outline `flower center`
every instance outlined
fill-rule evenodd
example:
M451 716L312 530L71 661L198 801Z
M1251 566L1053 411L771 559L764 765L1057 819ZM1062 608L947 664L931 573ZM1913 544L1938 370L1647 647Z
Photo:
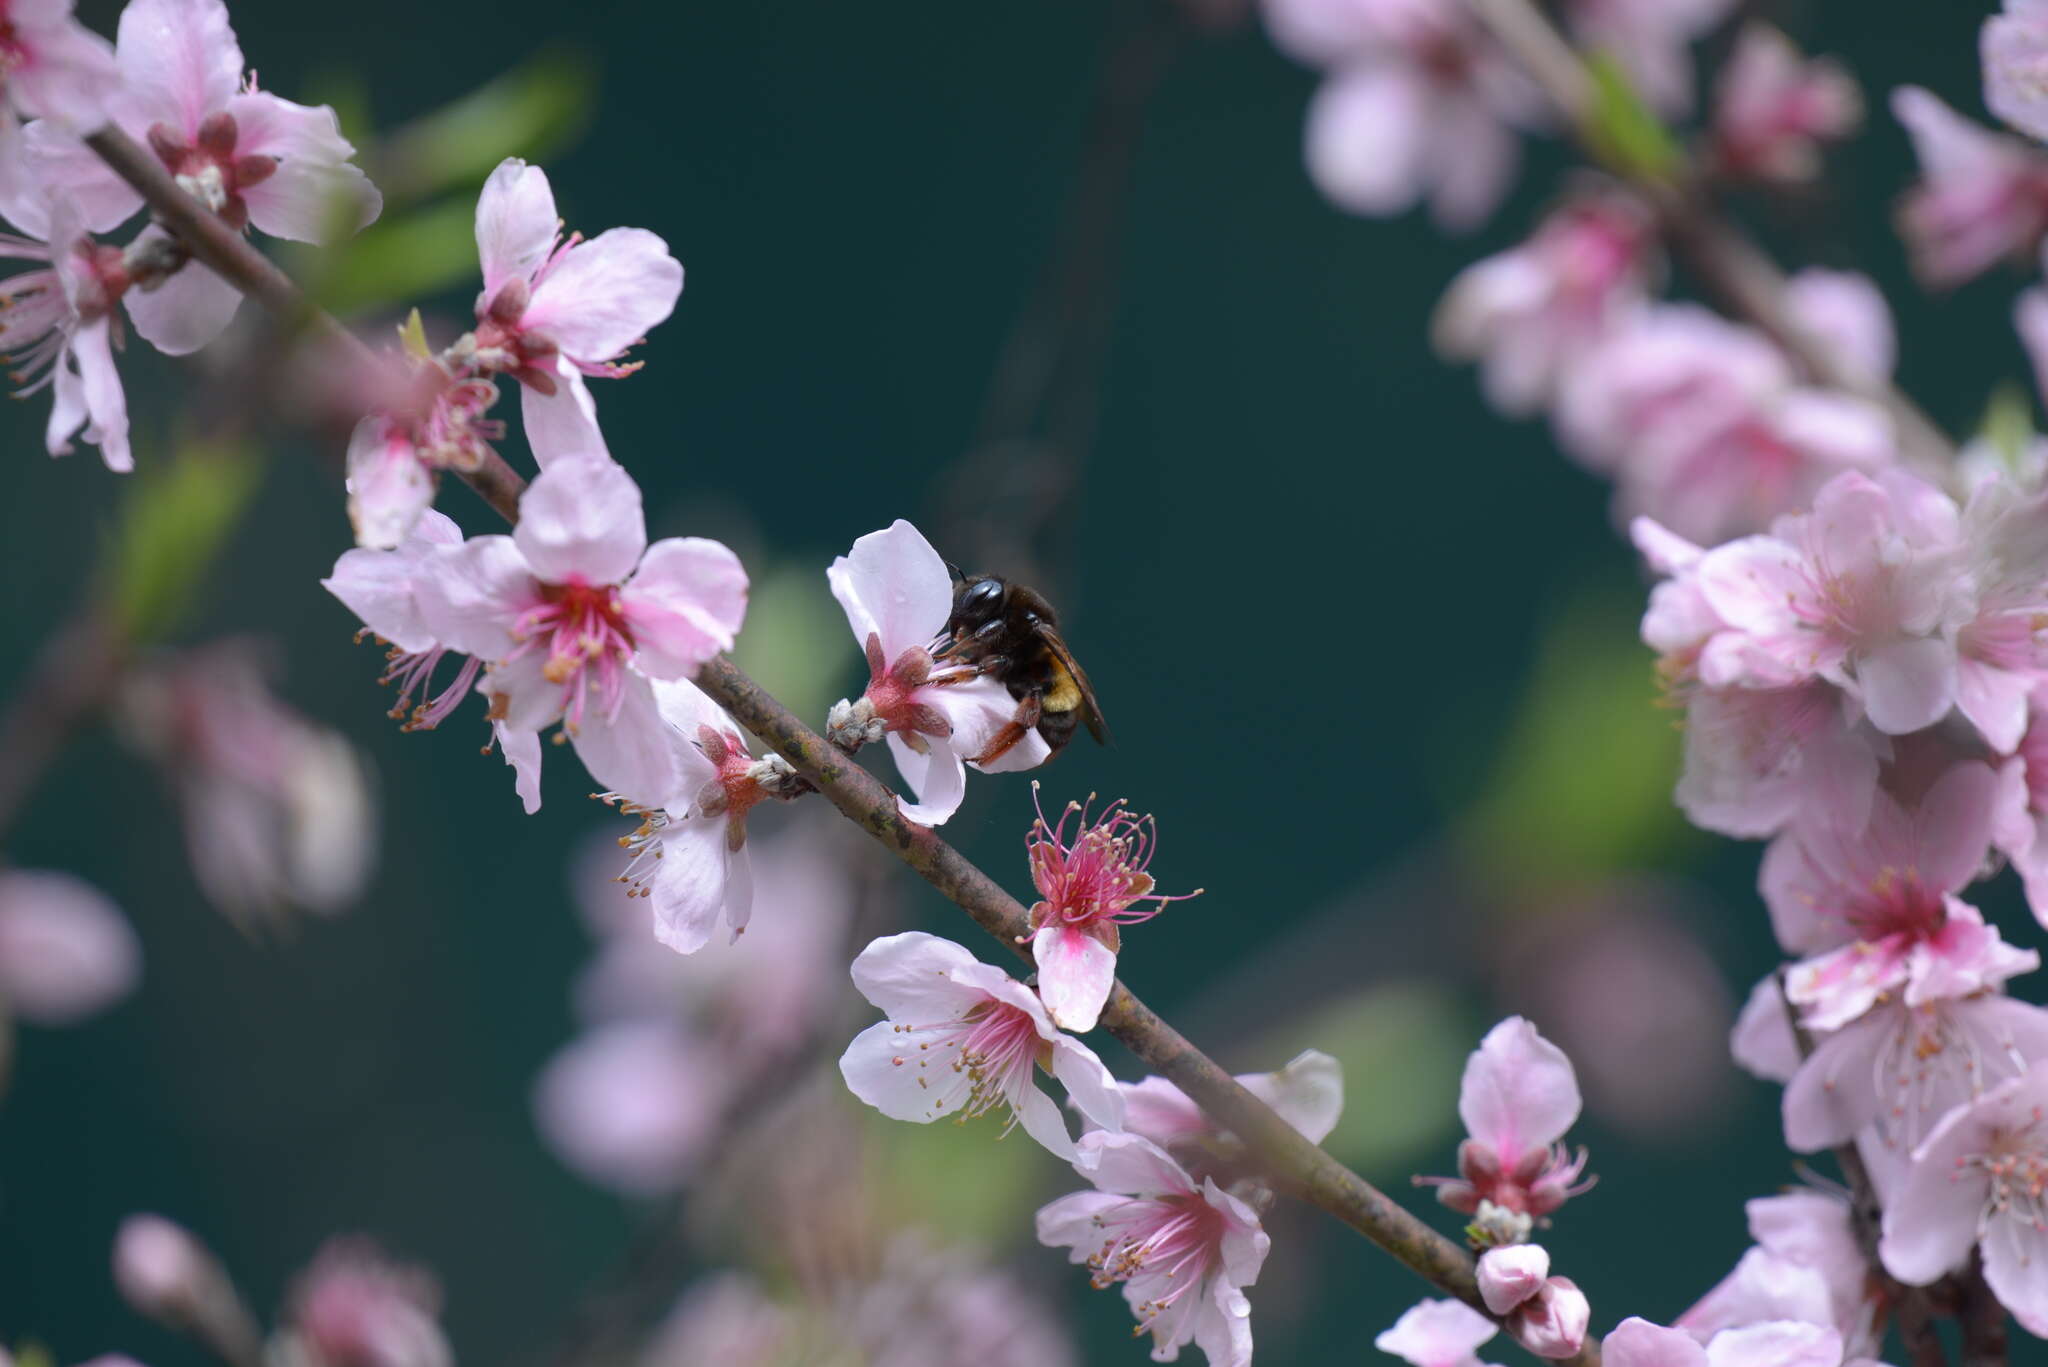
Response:
M1142 1325L1167 1310L1192 1288L1197 1294L1219 1264L1224 1223L1222 1214L1199 1193L1185 1192L1132 1200L1096 1216L1094 1222L1105 1231L1105 1242L1088 1259L1093 1285L1098 1289L1142 1278L1168 1288L1132 1306Z
M400 723L403 731L427 730L436 728L469 693L483 663L472 657L466 657L452 681L436 694L433 684L433 676L443 658L450 653L447 648L437 646L424 651L406 652L394 647L387 653L387 668L379 680L380 684L397 686L398 694L387 716ZM412 704L415 693L423 699L417 707ZM357 632L358 641L368 632Z
M1056 922L1070 927L1133 924L1158 915L1169 901L1195 896L1201 892L1173 896L1156 894L1148 866L1156 847L1156 823L1152 817L1129 812L1120 798L1091 823L1085 804L1069 803L1056 827L1045 821L1041 809L1027 842L1033 880L1043 899L1033 907L1033 924L1040 927ZM1078 820L1078 833L1068 841L1068 822ZM1139 910L1136 904L1149 899L1157 905Z
M1033 1085L1033 1068L1049 1055L1049 1046L1041 1037L1033 1018L1019 1007L989 997L955 1020L928 1026L898 1024L893 1028L901 1034L921 1036L915 1052L896 1055L891 1061L895 1067L917 1067L919 1085L945 1096L964 1086L967 1098L959 1113L962 1119L975 1118L1002 1105L1011 1110L1005 1132L1016 1123L1015 1100Z
M512 625L512 635L521 642L507 659L516 660L544 644L547 655L541 671L548 682L562 686L564 722L572 732L581 724L586 700L594 692L607 722L614 718L623 697L628 661L636 645L623 613L616 585L589 585L578 576L565 583L539 585L540 600L521 614Z
M1985 1152L1958 1159L1958 1169L1980 1173L1991 1181L1985 1213L2012 1217L2036 1229L2048 1229L2048 1145L2041 1132L2041 1112L2037 1107L2029 1123L2015 1130L1996 1130Z
M278 168L278 158L264 155L236 156L238 129L234 116L222 110L203 119L191 144L186 142L166 124L157 123L148 130L148 143L182 188L206 204L227 223L238 230L248 225L248 211L242 192L270 178Z

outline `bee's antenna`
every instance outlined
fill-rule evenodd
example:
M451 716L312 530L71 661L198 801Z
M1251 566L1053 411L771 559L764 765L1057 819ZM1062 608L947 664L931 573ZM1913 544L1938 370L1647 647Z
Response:
M965 581L966 576L960 568L951 561L944 561L951 580L956 584Z

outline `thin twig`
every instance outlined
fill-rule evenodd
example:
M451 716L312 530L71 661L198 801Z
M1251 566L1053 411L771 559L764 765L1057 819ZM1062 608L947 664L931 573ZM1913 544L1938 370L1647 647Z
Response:
M1101 1019L1106 1028L1219 1122L1249 1142L1279 1186L1333 1214L1441 1290L1482 1310L1471 1256L1301 1135L1118 982ZM784 756L846 814L1014 951L1029 934L1028 914L1001 887L929 829L903 819L894 793L815 733L722 656L706 665L695 681L751 732ZM317 306L240 236L216 223L133 141L111 127L88 139L95 150L144 197L166 228L184 238L196 258L270 307L298 318ZM516 523L523 479L500 461L478 473L456 472L510 521ZM1590 1341L1571 1364L1597 1367L1600 1349ZM348 336L337 321L315 322L317 334ZM350 336L344 346L367 351Z
M1798 323L1786 306L1788 282L1783 272L1760 248L1717 211L1696 188L1700 180L1689 166L1667 176L1649 174L1606 152L1596 126L1595 86L1582 59L1531 0L1467 0L1472 10L1550 98L1589 158L1629 184L1657 214L1666 242L1723 308L1757 326L1819 383L1869 399L1883 407L1893 423L1902 455L1922 472L1938 479L1954 464L1955 445L1912 399L1884 377L1862 373L1835 349Z
M1963 1335L1961 1367L2004 1367L2009 1358L2007 1310L1987 1285L1980 1254L1975 1254L1966 1272L1957 1278L1959 1306L1958 1313Z

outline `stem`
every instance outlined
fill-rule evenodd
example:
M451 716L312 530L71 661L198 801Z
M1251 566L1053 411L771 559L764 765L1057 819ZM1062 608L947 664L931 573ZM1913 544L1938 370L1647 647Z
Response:
M74 733L106 701L119 674L119 663L128 648L104 604L96 600L84 604L66 626L46 643L0 722L0 834L10 831L25 807L28 798Z
M1956 460L1955 446L1917 404L1887 379L1859 374L1793 318L1785 305L1787 280L1781 269L1693 188L1702 183L1694 167L1685 164L1669 180L1603 154L1595 129L1594 84L1580 56L1531 0L1466 0L1475 14L1543 90L1565 119L1584 152L1640 195L1655 213L1667 243L1727 312L1749 320L1820 384L1865 398L1884 407L1894 426L1902 455L1924 475L1940 481Z
M1138 1056L1180 1087L1222 1125L1244 1138L1283 1188L1333 1214L1441 1290L1481 1310L1472 1256L1310 1142L1120 984L1115 984L1101 1023ZM1029 936L1029 917L1022 905L932 831L903 819L895 795L869 772L853 764L723 656L703 667L695 682L758 738L783 755L853 821L889 848L988 931L1016 951ZM335 342L352 362L370 355L368 348L315 306L291 280L183 191L148 153L111 126L87 139L94 150L144 198L166 228L186 240L196 258L246 293ZM513 524L525 481L496 456L480 472L455 472ZM1590 1341L1571 1364L1599 1367L1598 1344Z
M1961 1367L2004 1367L2008 1359L2007 1310L1989 1288L1984 1277L1981 1252L1973 1256L1969 1270L1959 1278L1959 1316L1963 1335Z

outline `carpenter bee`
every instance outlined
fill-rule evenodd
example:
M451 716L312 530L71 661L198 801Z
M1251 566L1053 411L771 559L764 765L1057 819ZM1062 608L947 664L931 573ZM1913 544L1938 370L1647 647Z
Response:
M1083 722L1098 743L1109 744L1109 732L1089 680L1059 632L1055 610L1038 592L991 574L965 576L951 566L955 582L953 604L943 637L934 652L935 662L951 662L1000 680L1019 703L1015 715L972 760L983 765L997 760L1035 729L1056 756Z

